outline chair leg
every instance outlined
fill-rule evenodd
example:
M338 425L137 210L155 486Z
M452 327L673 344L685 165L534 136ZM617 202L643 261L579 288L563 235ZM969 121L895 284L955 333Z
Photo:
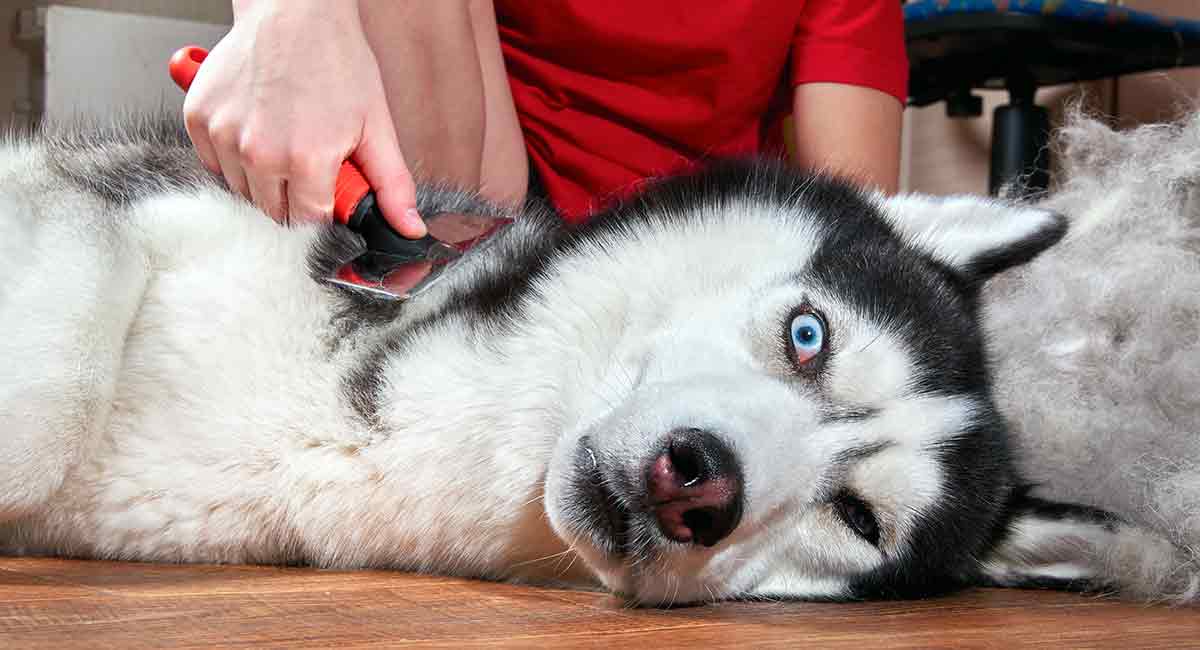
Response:
M1034 103L1034 88L1030 85L1015 85L1010 85L1010 103L996 108L994 112L989 182L989 193L996 196L1004 186L1011 186L1011 194L1015 196L1027 196L1046 190L1049 184L1050 155L1048 149L1050 128L1048 111Z

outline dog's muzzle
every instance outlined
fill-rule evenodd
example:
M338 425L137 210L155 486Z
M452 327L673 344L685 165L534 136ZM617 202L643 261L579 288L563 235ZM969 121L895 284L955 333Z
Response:
M736 529L742 517L744 497L744 479L739 461L732 449L714 433L689 427L666 434L654 453L635 468L613 467L605 460L614 456L593 449L589 438L581 439L576 455L577 483L576 505L590 528L591 535L601 549L611 554L623 555L627 549L631 529L656 531L660 542L712 547L727 537Z

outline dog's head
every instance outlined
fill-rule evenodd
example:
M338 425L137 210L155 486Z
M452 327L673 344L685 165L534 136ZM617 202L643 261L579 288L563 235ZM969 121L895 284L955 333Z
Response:
M1006 429L991 399L987 361L976 306L980 285L992 274L1030 259L1064 235L1066 220L1049 212L976 198L941 199L864 194L832 179L808 176L780 167L732 163L661 183L589 224L572 239L555 280L542 286L549 302L572 307L555 315L578 328L589 346L573 371L585 387L570 408L575 420L558 442L546 482L546 507L552 525L611 589L640 602L657 604L740 597L841 599L925 594L970 580L1011 530L1013 501L1020 492Z

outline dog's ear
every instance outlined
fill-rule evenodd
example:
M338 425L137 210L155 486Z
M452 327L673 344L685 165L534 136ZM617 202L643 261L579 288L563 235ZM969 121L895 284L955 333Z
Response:
M941 197L909 194L895 196L885 200L885 212L893 227L913 245L954 270L970 281L982 281L994 274L1029 261L1057 242L1065 235L1068 225L1066 218L1055 212L972 195Z
M1127 597L1186 601L1196 596L1198 575L1189 569L1189 561L1184 553L1167 539L1131 524L1105 511L1082 505L1051 502L1022 494L1014 504L1011 520L1001 540L981 562L974 582L982 586L1055 589L1073 591L1120 593Z

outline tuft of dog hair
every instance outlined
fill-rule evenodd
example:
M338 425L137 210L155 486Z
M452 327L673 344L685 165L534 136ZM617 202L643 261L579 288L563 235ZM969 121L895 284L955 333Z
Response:
M1126 595L1157 602L1200 603L1200 112L1171 122L1118 131L1073 105L1054 137L1053 149L1062 169L1054 190L1032 202L1067 216L1073 225L1065 240L1035 261L996 278L986 289L983 302L1000 407L1012 421L1025 473L1043 497L1102 508L1120 517L1104 540L1078 537L1056 552L1086 559L1087 571Z

